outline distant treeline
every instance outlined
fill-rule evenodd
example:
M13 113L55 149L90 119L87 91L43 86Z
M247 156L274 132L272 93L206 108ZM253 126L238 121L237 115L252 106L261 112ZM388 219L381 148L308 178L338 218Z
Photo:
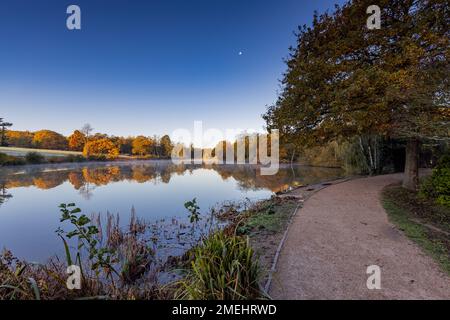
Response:
M110 136L106 134L98 133L90 135L91 128L86 125L83 129L74 131L70 136L66 137L59 133L49 130L41 130L37 132L9 130L6 133L6 144L13 147L34 148L56 150L61 150L80 151L86 156L90 156L98 154L102 154L108 157L118 156L119 154L164 158L169 157L173 146L171 139L167 134L161 137L154 136L150 137L143 136L131 137Z

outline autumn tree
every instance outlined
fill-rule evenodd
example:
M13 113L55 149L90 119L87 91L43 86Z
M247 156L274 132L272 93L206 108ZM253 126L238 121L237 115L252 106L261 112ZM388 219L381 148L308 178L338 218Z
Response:
M150 154L152 146L154 145L154 142L150 139L146 137L142 136L138 136L133 140L132 147L132 153L136 155L140 155L142 156Z
M5 120L2 119L4 118L0 118L0 126L1 130L0 135L0 146L6 146L8 145L7 142L6 128L9 127L10 127L14 124L3 121Z
M315 15L312 27L300 27L298 33L297 46L293 48L287 60L287 69L282 82L282 92L276 104L268 108L265 118L268 129L279 129L283 139L304 146L320 145L336 139L376 135L407 140L406 153L406 165L403 186L410 189L416 189L418 178L418 155L420 142L426 139L449 139L448 79L448 30L449 12L445 0L384 0L377 3L381 9L381 30L368 30L366 24L368 16L366 11L373 1L365 0L353 0L340 7L332 14Z
M96 140L105 139L109 139L111 140L107 134L103 133L96 133L92 135L91 134L88 138L87 136L87 140Z
M86 123L82 128L80 131L86 136L86 139L89 139L90 137L91 132L94 130L90 124L88 123Z
M32 143L35 147L44 149L65 150L67 149L67 139L62 135L56 132L48 130L43 130L35 132Z
M84 147L83 152L83 156L90 158L101 158L99 159L105 158L110 160L118 157L119 153L119 149L108 139L100 139L98 140L92 140L87 142Z
M33 133L28 131L24 131L8 130L6 133L8 144L9 145L17 147L29 148L33 146L32 144L34 135Z
M170 157L171 155L172 149L173 151L174 146L169 136L168 135L164 135L160 140L160 143L162 151L162 155L165 157Z
M79 130L75 130L72 135L71 134L68 138L68 145L70 150L77 151L82 151L87 140L86 136L81 132Z
M120 137L117 143L118 143L120 149L120 153L125 154L132 154L132 145L134 138L130 137L124 138L125 137Z

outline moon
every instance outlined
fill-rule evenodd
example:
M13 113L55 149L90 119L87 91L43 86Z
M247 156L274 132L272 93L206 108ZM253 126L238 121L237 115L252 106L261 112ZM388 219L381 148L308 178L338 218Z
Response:
M242 50L241 52L240 50L238 53L239 56L242 56L243 54Z

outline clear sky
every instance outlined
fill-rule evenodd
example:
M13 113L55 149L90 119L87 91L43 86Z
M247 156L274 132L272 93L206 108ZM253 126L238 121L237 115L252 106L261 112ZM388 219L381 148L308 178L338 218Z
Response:
M334 9L334 4L344 1L332 0L154 0L149 1L101 0L0 0L0 116L13 123L16 130L28 130L51 129L67 135L88 122L99 132L117 135L161 135L179 128L192 129L194 120L202 120L205 128L262 129L264 124L261 115L276 98L280 79L285 68L282 59L287 56L289 46L295 44L294 32L298 25L311 23L314 10L321 12ZM66 28L66 7L71 4L79 4L82 14L82 30L70 31Z

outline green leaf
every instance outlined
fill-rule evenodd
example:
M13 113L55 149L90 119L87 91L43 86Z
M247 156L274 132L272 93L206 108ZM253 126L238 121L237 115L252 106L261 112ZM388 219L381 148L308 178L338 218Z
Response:
M36 279L29 277L31 278L28 278L29 281L34 292L35 298L37 300L41 300L40 293L38 286L35 280Z
M59 235L63 242L65 250L67 265L69 266L73 265L71 256L70 252L69 247L65 239L60 235Z

